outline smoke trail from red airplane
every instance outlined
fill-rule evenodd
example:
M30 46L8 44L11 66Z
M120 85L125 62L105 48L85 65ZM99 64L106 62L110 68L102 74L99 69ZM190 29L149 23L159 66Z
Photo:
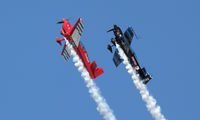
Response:
M116 120L116 118L106 101L100 93L100 91L98 87L97 87L95 83L91 78L89 74L85 68L82 62L79 57L76 53L72 47L72 46L68 41L68 39L67 41L65 37L66 44L69 49L70 47L71 53L71 54L73 57L73 62L74 62L76 67L77 67L79 72L81 72L81 76L83 77L86 84L86 86L89 90L89 92L92 98L93 98L97 105L97 109L104 118L106 120Z
M127 57L123 51L117 43L116 46L117 50L118 48L119 54L124 61L122 62L126 65L126 69L127 69L129 74L132 76L133 82L138 90L140 91L141 96L143 100L144 101L146 102L146 106L148 110L155 119L156 120L166 120L166 119L162 113L161 112L160 106L156 105L156 101L153 97L153 96L150 95L148 90L146 86L146 85L143 84L140 79L138 75L135 70L130 64Z

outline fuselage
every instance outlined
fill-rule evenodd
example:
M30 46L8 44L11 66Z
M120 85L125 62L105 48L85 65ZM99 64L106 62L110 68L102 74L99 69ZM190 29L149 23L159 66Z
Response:
M113 31L115 36L115 40L120 46L126 55L132 67L136 69L136 71L139 75L145 85L150 79L151 81L152 77L152 76L147 73L145 68L141 68L136 58L136 56L134 52L131 48L130 45L134 35L133 30L132 28L127 28L128 32L126 32L123 34L121 30L118 26L115 25Z
M133 67L137 70L141 68L140 67L135 55L134 51L130 48L130 45L125 41L128 41L126 37L124 35L119 27L117 27L117 29L113 31L114 33L116 42L119 44L128 58L129 61L132 66Z
M96 77L93 70L92 72L91 66L87 52L84 46L81 42L78 43L78 47L75 43L72 38L72 34L75 28L76 27L72 27L70 23L67 20L63 19L63 28L61 30L61 34L68 40L69 40L70 43L73 47L79 57L82 61L82 62L84 65L84 66L90 74L91 78L93 79L97 77L97 75ZM77 23L74 25L75 26Z

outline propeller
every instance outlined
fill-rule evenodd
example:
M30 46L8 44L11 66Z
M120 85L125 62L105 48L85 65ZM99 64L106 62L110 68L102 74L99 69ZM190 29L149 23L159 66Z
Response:
M63 24L64 23L63 19L62 21L57 22L57 24ZM68 19L64 19L68 21L70 20Z
M118 28L117 25L114 24L113 26L115 26L113 28L107 31L108 32L110 32L116 30Z
M57 24L61 24L65 22L62 21L58 21L60 22L57 22Z
M111 29L106 32L108 32L114 31L114 28Z

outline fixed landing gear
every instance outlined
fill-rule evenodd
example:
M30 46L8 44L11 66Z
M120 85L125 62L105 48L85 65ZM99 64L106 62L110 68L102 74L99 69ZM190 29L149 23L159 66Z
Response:
M116 45L116 44L113 37L112 39L111 37L111 42L115 47Z
M112 48L113 46L117 46L116 45L114 38L111 38L111 42L113 45L112 46L110 45L107 46L107 49L112 53L113 53Z
M108 45L107 48L111 53L113 53L112 48L112 46L110 45Z

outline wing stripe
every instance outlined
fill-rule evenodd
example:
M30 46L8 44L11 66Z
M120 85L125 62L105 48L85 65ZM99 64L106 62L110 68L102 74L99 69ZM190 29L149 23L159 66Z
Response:
M68 59L69 55L65 50L64 53L64 57L65 55Z
M81 34L83 30L83 29L81 25L79 24L78 23L77 29L78 29Z
M81 20L80 24L83 29L84 27L84 26Z
M65 61L67 61L71 55L70 50L66 47L65 47L63 52L62 55L63 56Z
M75 29L77 29L80 36L81 36L82 31L81 30L78 25L77 28Z
M83 28L83 24L81 20L80 18L80 20L75 26L74 25L75 29L72 34L72 38L76 46L78 47L80 40L81 34L82 36Z
M64 55L63 57L66 62L68 59L68 57L67 59Z

